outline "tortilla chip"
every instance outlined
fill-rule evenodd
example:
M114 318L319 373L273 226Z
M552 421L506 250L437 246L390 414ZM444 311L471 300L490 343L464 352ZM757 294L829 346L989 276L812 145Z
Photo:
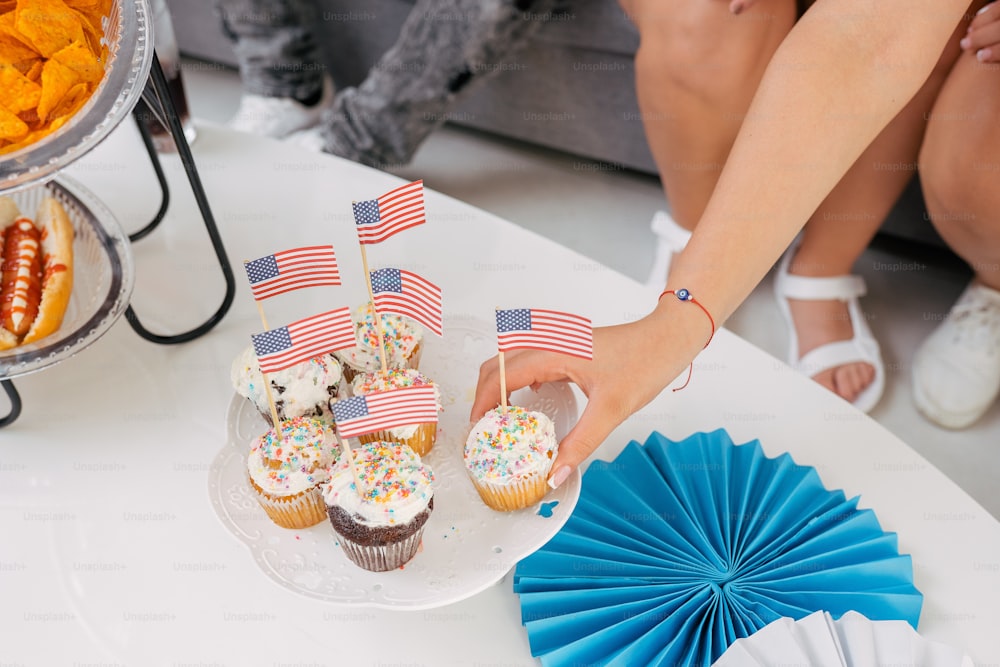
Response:
M24 61L32 60L38 58L39 54L33 49L26 45L12 34L0 32L0 63L14 64Z
M26 77L14 66L0 63L0 102L10 111L16 114L29 109L34 109L38 105L41 94L41 87Z
M36 50L32 43L15 28L16 12L9 12L4 14L0 14L0 36L7 42L18 44L38 55Z
M24 72L24 76L35 83L39 83L43 67L44 67L44 60L40 58L32 62L31 66Z
M39 119L43 121L47 119L50 112L60 103L72 86L78 82L79 78L74 71L55 60L47 60L43 67L41 77L41 95L37 109Z
M15 113L0 104L0 138L12 141L18 141L24 138L29 132L29 127Z
M81 42L75 42L52 55L52 59L59 62L75 72L81 80L89 83L96 84L103 78L104 68L87 46Z
M48 58L58 51L76 41L84 42L85 38L80 17L60 0L19 0L15 16L15 27L20 34L27 38L41 55Z
M73 115L89 98L92 91L90 84L81 82L74 85L68 90L63 98L56 107L49 112L48 116L54 125L56 119L62 118Z
M101 62L106 61L107 53L107 46L102 43L104 32L102 25L102 20L108 14L96 12L92 13L86 10L81 10L73 9L75 13L80 20L81 27L86 37L86 42L90 51L96 55Z

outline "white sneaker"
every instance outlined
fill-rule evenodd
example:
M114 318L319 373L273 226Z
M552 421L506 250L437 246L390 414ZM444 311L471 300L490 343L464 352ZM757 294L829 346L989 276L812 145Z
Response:
M296 131L314 126L320 121L323 111L332 105L334 94L334 86L329 76L324 76L321 99L316 105L307 106L292 98L263 96L248 94L242 96L240 106L228 124L230 128L243 132L280 139Z
M691 236L692 232L683 228L665 211L657 211L654 215L651 224L652 231L657 235L658 241L652 269L646 285L654 288L663 289L666 282L673 256L681 252L686 246Z
M974 282L967 287L946 318L921 346L914 358L912 376L914 398L917 408L930 420L946 428L956 429L965 428L977 420L990 408L1000 391L1000 292Z

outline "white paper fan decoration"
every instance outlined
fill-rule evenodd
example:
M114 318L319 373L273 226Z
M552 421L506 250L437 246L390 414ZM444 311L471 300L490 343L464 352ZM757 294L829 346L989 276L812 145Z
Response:
M778 665L789 667L881 667L897 666L916 667L974 667L971 658L955 647L926 639L904 621L873 621L855 612L848 612L836 621L828 612L817 612L797 621L787 617L776 620L751 636L734 642L713 667L771 667Z
M802 618L818 610L830 611L836 618L853 609L875 620L904 620L916 628L923 597L913 586L912 560L898 553L896 535L883 531L873 511L856 507L859 500L825 488L814 468L797 465L788 454L769 459L757 441L735 445L723 429L674 442L655 432L642 445L632 441L613 462L594 461L585 474L579 502L566 525L552 540L517 565L514 582L532 652L546 666L593 664L622 666L656 665L709 667L738 638L749 636L781 617Z

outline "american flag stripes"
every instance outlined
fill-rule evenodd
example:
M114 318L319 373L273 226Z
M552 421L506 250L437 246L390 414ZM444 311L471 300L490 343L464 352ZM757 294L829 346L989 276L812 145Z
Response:
M548 350L592 360L592 322L587 318L563 312L539 309L496 310L498 348L501 352L525 348Z
M436 394L434 385L416 385L388 391L356 396L335 402L331 405L337 429L342 438L346 438L391 428L420 423L438 422L438 414Z
M327 285L335 286L341 284L339 270L333 246L327 245L301 247L283 251L244 263L254 300L261 301L276 295L302 288Z
M442 336L442 296L441 289L415 273L405 270L390 268L383 268L371 272L370 277L375 310L379 313L389 312L410 317L426 326L438 336Z
M351 316L350 308L346 306L301 320L286 326L251 335L261 372L266 373L278 371L333 351L348 348L356 345L355 329Z
M359 242L363 245L380 243L397 233L424 223L426 219L424 205L424 195L422 179L391 190L377 199L353 203L353 208Z

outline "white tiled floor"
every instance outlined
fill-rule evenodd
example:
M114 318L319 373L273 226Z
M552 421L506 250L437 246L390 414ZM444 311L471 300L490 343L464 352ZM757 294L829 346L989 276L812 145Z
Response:
M653 259L655 241L648 224L653 212L665 205L658 181L647 175L600 168L581 159L471 131L447 127L434 134L422 147L412 164L398 172L403 176L423 178L428 186L534 230L638 280L645 281ZM972 495L995 516L1000 518L1000 496L995 482L1000 476L1000 404L972 428L957 433L935 427L919 415L912 404L909 380L910 362L919 343L927 336L966 284L968 275L961 265L945 254L881 239L861 257L856 268L868 280L869 292L863 303L888 365L887 393L871 416L910 445ZM224 122L236 108L240 87L234 71L189 62L184 71L194 117L214 122ZM785 357L786 335L771 294L770 277L761 284L726 326L780 359Z

